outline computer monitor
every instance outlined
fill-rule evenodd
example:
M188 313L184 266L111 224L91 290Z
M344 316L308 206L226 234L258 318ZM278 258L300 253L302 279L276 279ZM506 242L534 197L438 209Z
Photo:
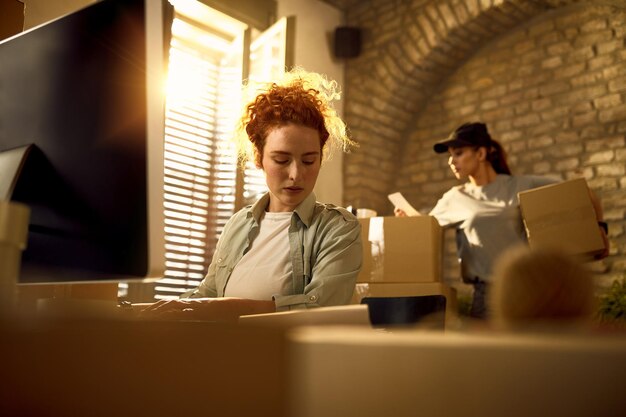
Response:
M23 253L19 283L57 283L154 279L161 277L165 268L164 216L163 211L164 91L173 9L166 0L104 0L0 42L0 157L1 189L6 189L6 199L27 204L31 210L27 246Z

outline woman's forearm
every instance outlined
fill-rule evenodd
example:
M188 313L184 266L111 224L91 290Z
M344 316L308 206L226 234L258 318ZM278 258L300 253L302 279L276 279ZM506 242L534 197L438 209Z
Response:
M224 298L195 298L171 300L163 300L150 305L140 311L140 316L147 318L172 319L216 321L237 321L240 316L245 315L269 313L277 311L274 301L270 300L257 300L238 298L226 297Z

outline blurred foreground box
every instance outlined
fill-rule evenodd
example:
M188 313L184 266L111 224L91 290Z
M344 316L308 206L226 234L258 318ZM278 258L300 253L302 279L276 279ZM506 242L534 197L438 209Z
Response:
M518 193L520 207L530 247L535 248L546 247L559 248L569 254L577 256L587 260L593 259L593 256L604 251L604 244L587 184L585 179L579 178Z
M422 416L455 417L461 416L508 417L548 416L555 417L626 416L626 397L623 392L623 377L626 373L626 341L625 337L569 333L560 329L553 334L518 334L499 332L433 332L408 329L404 331L379 332L361 328L301 327L292 332L290 347L292 362L298 366L291 371L297 377L289 415L301 417L378 417L382 416L405 417Z
M286 405L289 388L285 332L280 329L210 322L125 319L96 318L56 319L52 318L0 320L0 351L2 375L0 394L0 416L27 416L50 417L73 416L108 417L144 416L157 417L183 416L188 417L218 416L222 417L257 416L286 416Z
M418 217L373 217L359 220L362 226L363 254L363 265L360 273L356 282L389 282L396 283L437 282L441 281L442 265L442 229L435 218L431 216L420 216Z

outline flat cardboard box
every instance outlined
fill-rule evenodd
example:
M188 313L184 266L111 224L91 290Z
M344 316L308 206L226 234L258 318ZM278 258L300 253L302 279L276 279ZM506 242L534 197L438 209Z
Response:
M408 217L395 217L374 217L360 220L362 227L363 255L363 265L356 282L393 282L397 283L426 282L440 282L442 272L442 246L443 242L442 229L434 217L430 216Z
M442 295L446 297L446 306L445 317L446 327L453 325L458 317L458 312L457 293L456 289L444 283L438 282L431 283L358 283L356 284L351 303L359 305L364 297L404 297L415 296Z
M558 248L569 254L585 259L593 259L593 256L604 251L604 243L587 184L585 178L579 178L518 193L521 211L530 247L535 248L547 247Z
M368 313L368 309L366 305L344 305L338 306L321 307L308 309L302 309L270 313L239 316L239 323L247 325L263 325L283 327L286 328L305 325L361 325L370 326Z

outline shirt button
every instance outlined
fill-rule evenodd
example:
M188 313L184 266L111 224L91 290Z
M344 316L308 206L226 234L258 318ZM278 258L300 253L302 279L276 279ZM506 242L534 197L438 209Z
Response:
M312 295L310 296L309 297L309 301L313 302L317 300L318 297L316 295Z
M217 263L221 263L223 260L223 258L218 258Z

